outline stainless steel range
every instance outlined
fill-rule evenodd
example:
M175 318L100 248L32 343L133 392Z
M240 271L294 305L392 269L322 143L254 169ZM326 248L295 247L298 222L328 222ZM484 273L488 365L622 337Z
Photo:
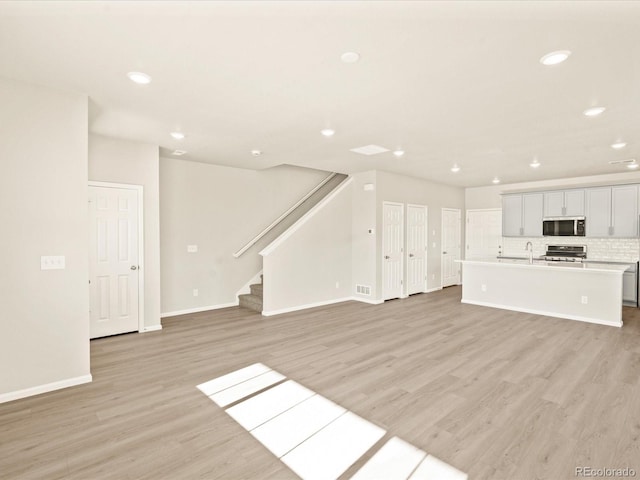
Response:
M541 256L541 259L549 261L583 262L587 256L587 245L547 245L547 249L545 255Z

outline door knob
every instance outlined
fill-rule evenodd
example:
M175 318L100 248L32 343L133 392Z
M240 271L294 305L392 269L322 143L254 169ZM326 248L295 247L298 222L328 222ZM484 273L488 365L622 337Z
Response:
M410 253L409 256L410 257L414 257L414 254Z
M443 254L447 254L447 252L445 251L443 251Z
M129 268L132 270L137 270L138 267L134 265Z
M390 260L390 256L386 255L383 257L388 260L389 258Z

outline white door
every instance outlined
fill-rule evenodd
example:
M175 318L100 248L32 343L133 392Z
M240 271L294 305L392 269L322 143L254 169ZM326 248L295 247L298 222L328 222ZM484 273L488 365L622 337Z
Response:
M406 242L407 264L407 295L426 292L426 274L427 218L427 206L407 205L407 237Z
M450 209L442 208L442 287L460 284L459 265L456 261L460 259L461 220L461 213L459 209Z
M382 244L383 256L383 300L402 297L403 259L403 245L404 241L403 236L403 205L399 204L383 202L383 240Z
M138 247L138 191L133 189L98 186L89 186L89 209L90 231L89 237L90 303L90 338L94 338L135 331L139 331L138 305L139 299L138 278L139 274Z
M502 209L482 209L480 210L467 210L466 215L466 250L465 259L474 259L495 257L501 254L502 230Z

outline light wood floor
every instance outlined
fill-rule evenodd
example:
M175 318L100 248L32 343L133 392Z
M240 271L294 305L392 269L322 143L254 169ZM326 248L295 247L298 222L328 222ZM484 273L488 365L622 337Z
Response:
M271 479L295 478L293 473L196 388L197 384L259 361L387 430L382 443L394 435L468 473L470 479L573 479L576 467L635 468L640 476L640 310L625 308L623 329L460 304L459 286L374 306L352 302L267 318L238 307L163 320L163 331L99 339L91 343L93 383L0 405L0 477L4 479ZM365 457L342 477L348 477L365 461Z

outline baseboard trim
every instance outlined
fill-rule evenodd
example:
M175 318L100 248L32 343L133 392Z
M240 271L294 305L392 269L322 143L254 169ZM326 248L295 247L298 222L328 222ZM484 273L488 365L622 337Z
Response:
M141 333L145 333L149 332L162 330L162 326L163 325L160 324L156 325L145 327L139 332Z
M366 299L361 297L357 297L355 296L351 298L352 300L356 301L373 305L377 305L385 303L384 302L384 300L380 300Z
M228 303L195 308L176 311L161 313L161 318L165 318L187 314L197 313L225 308L231 307L239 305L239 302L237 301Z
M462 299L461 303L476 305L481 306L501 309L552 317L579 321L615 327L623 327L622 322L612 322L604 320L600 320L581 316L558 313L526 308L508 306L508 305L495 304L490 302L482 302Z
M431 293L437 291L439 291L443 289L443 287L439 286L441 287L430 288L432 289L428 289L423 293Z
M0 404L49 392L79 385L92 382L92 374L67 379L21 390L0 394Z
M302 310L312 308L338 303L349 301L355 299L352 297L342 297L344 298L335 299L308 304L281 309L268 311L263 311L262 314L264 316L270 316Z

